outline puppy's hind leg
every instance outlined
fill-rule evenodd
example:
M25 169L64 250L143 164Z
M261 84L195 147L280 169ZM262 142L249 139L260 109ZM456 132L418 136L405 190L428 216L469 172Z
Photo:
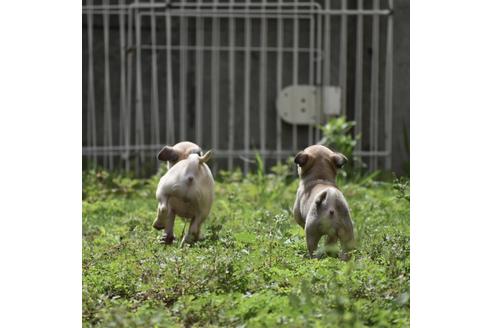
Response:
M309 225L306 228L306 238L307 246L310 258L314 258L314 253L316 250L318 246L319 240L320 240L322 235L313 229L309 229Z
M325 246L328 256L333 257L337 257L338 254L337 249L337 244L338 238L336 234L330 234L325 236Z
M340 259L346 261L350 259L350 251L355 249L356 245L353 230L352 225L349 225L351 226L344 229L340 229L338 233L338 235L340 239L342 248L342 252L340 254Z
M180 247L183 247L185 243L190 244L192 244L199 239L200 229L201 224L203 220L197 217L196 217L192 219L190 226L187 233L186 233L181 242Z
M165 232L161 240L164 244L172 244L173 240L175 239L173 232L175 217L175 213L169 207L168 209L165 224Z

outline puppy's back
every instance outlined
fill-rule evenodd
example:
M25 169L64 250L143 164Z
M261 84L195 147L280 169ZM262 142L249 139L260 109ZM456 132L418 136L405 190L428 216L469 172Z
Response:
M298 192L295 206L299 206L300 216L305 223L307 216L316 200L320 194L328 189L332 189L339 190L333 183L326 182L322 182L322 183L303 185L299 188Z
M206 163L200 163L198 155L192 153L187 159L180 161L169 169L169 170L160 180L156 193L156 198L162 201L162 198L168 196L181 197L194 198L194 193L199 192L199 193L208 192L213 193L214 180L210 170Z

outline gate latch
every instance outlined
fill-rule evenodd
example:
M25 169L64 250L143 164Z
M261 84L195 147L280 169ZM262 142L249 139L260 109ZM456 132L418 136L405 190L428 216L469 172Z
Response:
M320 86L298 85L296 86L289 86L283 89L277 97L276 104L278 115L285 121L291 124L312 125L320 124L321 120L327 116L335 116L341 114L341 88L337 86Z

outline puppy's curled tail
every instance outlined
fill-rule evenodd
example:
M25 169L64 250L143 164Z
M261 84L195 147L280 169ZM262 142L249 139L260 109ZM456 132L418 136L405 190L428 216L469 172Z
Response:
M316 196L315 201L316 207L319 207L321 204L325 199L327 195L327 190L325 190L321 192Z
M209 151L207 151L204 155L199 157L199 163L202 164L208 162L209 159L211 158L212 152L210 149Z

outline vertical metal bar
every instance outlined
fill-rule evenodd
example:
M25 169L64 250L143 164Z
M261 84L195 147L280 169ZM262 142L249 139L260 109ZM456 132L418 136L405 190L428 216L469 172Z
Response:
M218 49L220 46L220 22L219 18L215 17L212 20L212 45L213 49L211 55L211 62L212 84L211 104L212 132L212 147L214 150L218 150L218 114L220 103L219 93L220 73L219 64L220 66L220 53ZM214 174L216 174L217 166L218 165L214 164L212 169ZM214 0L214 9L216 9L215 5L218 3L218 0Z
M357 15L356 50L355 85L355 122L356 120L355 133L356 135L360 134L362 130L362 126L363 122L362 117L362 107L363 85L363 15ZM358 9L363 11L363 0L358 0ZM356 147L357 150L360 151L362 147L361 142L357 142Z
M328 87L331 83L331 34L331 17L327 12L324 17L324 54L323 63L324 61L323 70L323 87ZM321 90L322 108L322 113L329 99L325 99L325 95L326 93ZM325 10L329 10L331 5L330 0L325 0Z
M297 0L295 0L294 5L293 31L294 35L293 40L293 84L295 87L298 83L298 68L299 54L298 50L299 46L299 27L298 8L298 4ZM295 153L298 149L298 128L297 124L292 124L293 133L293 137L292 148Z
M87 111L88 109L87 130L87 145L90 147L94 147L97 145L96 136L96 127L95 104L94 75L93 50L93 16L92 11L90 8L87 12L87 22L88 44L88 92ZM92 162L91 165L97 166L97 159L96 155L92 155L91 158ZM88 0L86 4L90 7L92 4L92 0Z
M235 119L235 57L235 41L236 25L235 18L231 17L229 19L229 53L229 79L228 83L229 87L229 114L228 127L229 131L228 136L228 148L230 153L228 155L228 170L232 170L233 166L233 158L232 153L234 146L234 139L235 131L234 127ZM230 0L231 6L231 10L235 0Z
M322 62L323 64L322 57L323 52L322 39L322 15L317 13L316 18L317 31L316 62L316 85L318 89L317 93L321 91L319 87L322 87ZM321 119L323 111L320 107L320 111L317 116L317 126L318 126L321 125ZM316 131L316 137L317 143L321 138L321 130L317 127L315 131ZM318 93L317 99L321 99L321 97ZM323 94L323 92L320 93Z
M156 38L156 18L154 14L154 8L151 8L151 38L152 50L151 57L152 66L151 79L151 144L155 145L160 143L160 135L159 112L159 105L158 82L158 78L157 55L155 46L157 45ZM156 165L156 170L158 170L160 165L159 161L155 161ZM154 0L151 0L151 4L154 4Z
M250 59L251 37L251 22L250 18L246 17L245 20L245 50L244 54L245 60L245 67L244 71L245 81L244 104L244 148L247 154L249 153L250 145L250 84L251 57ZM248 157L244 164L244 173L246 174L249 169L249 159ZM246 0L246 4L250 4L250 0Z
M169 10L166 10L166 16L165 14L166 22L166 60L167 68L166 66L167 78L167 103L166 126L166 135L167 141L171 144L175 144L174 135L174 114L173 91L172 66L172 35L171 30L172 26L171 17Z
M202 120L201 116L202 112L202 102L203 88L202 84L203 68L203 29L204 27L203 18L197 17L196 20L196 39L195 66L196 79L195 88L195 138L197 143L201 145L202 139ZM197 4L201 4L203 2L201 0L197 0Z
M309 20L309 32L308 30L309 36L309 67L308 84L312 86L314 81L314 63L315 59L314 54L315 29L314 25L314 21L311 17ZM309 125L308 128L308 144L311 145L313 144L313 125Z
M266 106L267 86L266 82L267 66L267 52L266 54L268 32L267 29L267 20L263 15L260 22L260 45L261 49L260 54L259 98L260 122L260 149L262 154L265 154L266 148ZM266 10L265 9L266 0L262 0L262 11Z
M393 34L393 13L388 16L387 29L386 46L385 87L385 126L386 130L385 137L386 144L385 147L388 154L385 159L385 169L388 170L391 168L392 155L392 118L393 110L392 106L393 94ZM393 12L393 0L388 0L389 9Z
M125 109L125 132L126 130L125 139L125 170L128 171L130 170L130 151L131 133L132 107L133 103L132 96L133 66L133 17L134 13L130 10L128 10L128 20L127 43L126 55L127 67L127 77L126 79L127 85L126 89L127 93L127 97Z
M341 18L340 41L339 66L339 84L341 88L342 110L342 115L346 116L346 106L347 72L347 14L342 14ZM347 7L347 0L341 0L341 9L346 11Z
M126 119L126 101L127 97L126 92L126 55L125 28L125 15L123 11L120 11L119 16L119 24L120 46L120 112L119 116L120 120L119 129L119 137L118 142L121 146L123 144L126 137L127 130L125 129L126 125L125 121ZM119 0L119 5L122 6L125 4L125 0ZM122 156L122 160L128 161L128 157Z
M186 48L188 44L188 17L179 17L180 23L179 22L180 29L180 44L183 46L180 51L180 85L179 89L180 93L180 141L187 140L186 132L187 114L187 89L188 57L188 52ZM187 0L182 0L183 9Z
M284 27L282 15L279 12L277 20L277 66L276 70L277 74L277 85L278 95L280 96L282 90L283 84L283 78L282 74L283 68L283 37L284 39L283 31ZM280 115L277 112L276 127L276 148L277 154L276 159L278 165L281 159L282 143L282 123ZM279 0L279 6L281 6L283 0Z
M151 91L152 95L151 99L152 117L151 115L152 124L152 128L151 133L152 137L151 142L154 144L159 144L160 139L159 130L159 115L158 110L159 106L158 89L158 78L157 55L155 46L157 45L156 38L156 18L154 14L154 8L151 8L151 31L152 55ZM154 4L154 0L151 0L151 4Z
M135 131L135 145L140 146L144 144L143 135L143 101L142 97L143 93L142 86L142 73L141 38L141 17L139 13L135 11L136 29L136 79L137 77L136 85L136 108ZM136 170L137 174L140 174L140 165L143 160L143 152L140 147L139 151L139 160L136 161Z
M377 136L378 132L378 125L379 97L378 93L379 89L379 18L378 14L373 16L372 37L372 52L371 75L371 100L370 119L371 123L370 136L370 148L371 152L370 163L370 169L373 170L377 169L377 158L373 153L378 150L378 140ZM374 0L373 6L374 10L379 8L379 0Z
M113 145L112 130L112 117L111 90L110 79L109 46L109 11L105 8L103 16L103 23L104 45L104 70L105 74L104 83L104 145L110 147ZM104 164L107 169L107 162L109 159L109 169L112 170L113 168L113 155L106 153L104 157ZM109 0L104 0L103 3L105 5L109 5Z
M203 44L204 34L203 36L204 25L203 18L197 17L196 20L196 43L197 45L195 57L195 70L196 74L195 87L195 138L197 143L202 147L202 126L203 122L202 117L202 108L203 86ZM203 2L201 0L197 0L197 4L201 4Z

